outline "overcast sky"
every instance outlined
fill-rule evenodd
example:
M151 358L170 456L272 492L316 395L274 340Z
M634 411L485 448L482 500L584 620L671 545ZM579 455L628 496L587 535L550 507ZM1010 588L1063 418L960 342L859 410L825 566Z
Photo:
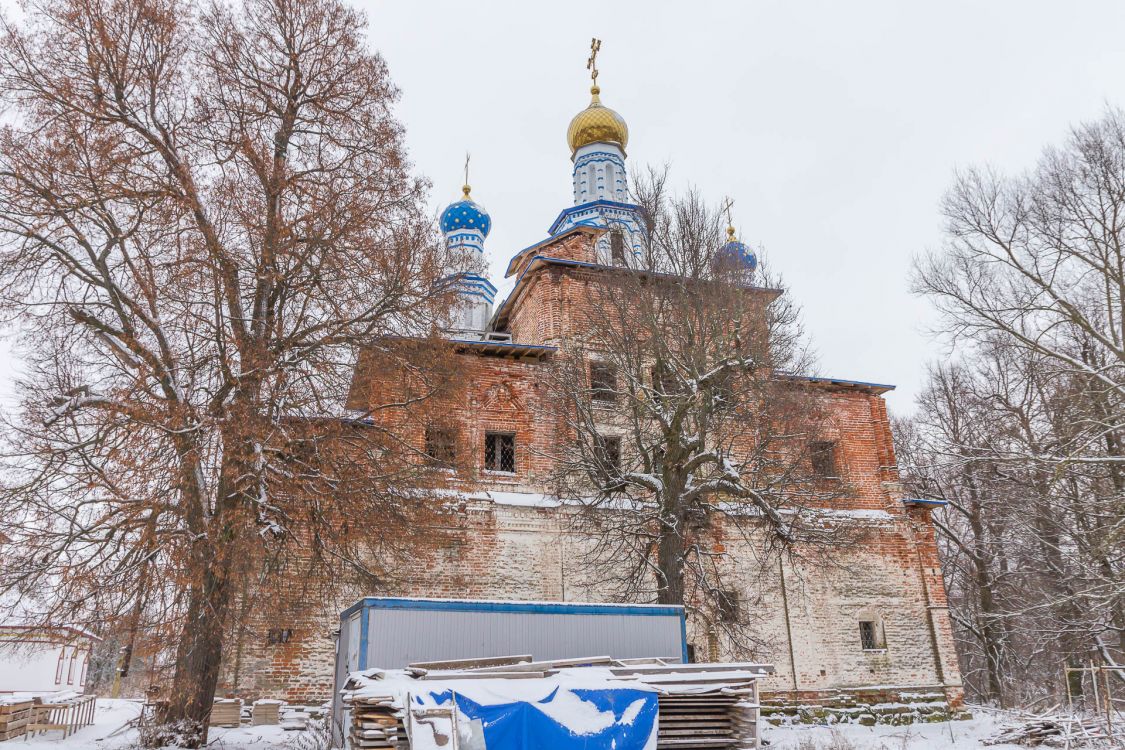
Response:
M583 2L364 0L372 45L384 56L403 95L398 109L416 169L433 180L433 210L458 197L465 151L471 151L473 196L489 209L494 226L486 245L498 287L508 258L543 237L559 211L572 203L566 124L589 100L586 61L591 36L603 39L599 63L603 102L623 115L631 129L627 160L632 169L669 163L678 186L694 185L716 201L728 195L735 200L735 222L744 241L763 247L801 305L824 375L898 385L888 398L895 413L910 412L926 363L948 354L924 330L934 321L928 304L907 291L911 257L942 242L938 203L958 167L988 163L1010 172L1031 167L1044 145L1062 141L1072 123L1096 117L1109 105L1125 105L1125 2L702 2Z
M911 257L942 242L938 202L958 167L988 163L1013 172L1032 166L1044 145L1062 141L1072 123L1098 116L1108 104L1125 105L1125 3L1117 2L677 2L366 2L372 43L385 57L402 92L400 108L413 161L433 181L434 208L458 197L464 151L471 150L473 194L491 213L494 228L486 244L497 283L511 254L541 239L558 212L572 202L566 124L589 100L585 63L591 36L604 40L599 58L602 100L625 118L630 128L629 166L669 163L680 186L694 184L716 201L729 194L735 201L735 220L743 239L763 247L801 305L824 375L898 385L889 402L898 414L910 411L927 362L947 354L924 330L934 321L927 304L907 291Z

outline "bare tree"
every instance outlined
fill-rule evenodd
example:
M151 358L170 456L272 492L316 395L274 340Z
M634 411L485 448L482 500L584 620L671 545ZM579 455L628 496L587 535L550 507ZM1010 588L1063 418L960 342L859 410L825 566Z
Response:
M664 174L654 173L636 189L647 220L644 252L626 266L589 272L583 305L576 310L572 341L556 360L550 385L559 408L564 450L554 458L558 493L581 510L575 520L594 541L585 560L594 579L623 598L687 605L691 614L739 639L745 635L737 605L734 560L723 543L719 525L735 529L737 538L765 554L808 541L828 541L834 534L827 525L809 522L808 510L848 491L832 465L829 443L818 444L828 418L818 398L793 375L808 365L795 307L761 267L751 285L747 266L716 251L726 242L718 214L693 193L679 200L666 195Z
M357 347L393 334L429 335L450 300L438 282L445 259L423 210L424 183L410 176L399 127L389 108L397 95L382 60L367 50L362 16L334 0L246 0L237 7L167 0L49 0L27 4L25 21L5 25L0 51L0 90L16 119L0 132L0 302L20 328L27 362L21 414L9 425L8 484L0 499L4 589L41 593L39 612L86 619L174 644L174 666L165 720L178 723L182 744L202 744L230 619L233 582L271 555L285 554L378 578L385 571L361 561L360 545L391 547L413 527L394 487L423 485L394 430L342 410ZM401 410L423 399L435 368L406 363L419 386ZM395 346L382 346L385 359L397 362Z
M1125 283L1125 119L1112 110L1099 121L1076 128L1065 146L1047 150L1034 172L1013 179L977 169L960 176L943 204L948 222L948 246L918 262L914 287L934 300L944 316L949 340L962 362L934 369L914 420L899 425L898 438L906 479L916 493L948 499L950 506L937 520L947 555L947 574L955 623L961 630L963 659L982 666L981 680L968 668L969 683L986 699L1022 702L1047 689L1063 690L1060 661L1120 664L1125 652L1125 493L1121 448L1125 387L1122 306Z

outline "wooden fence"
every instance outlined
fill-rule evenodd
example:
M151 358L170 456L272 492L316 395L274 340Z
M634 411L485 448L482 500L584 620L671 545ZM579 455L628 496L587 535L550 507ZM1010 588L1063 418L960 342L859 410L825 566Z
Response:
M64 739L78 730L93 723L96 706L96 695L82 695L71 699L54 703L42 703L33 706L31 720L26 728L28 736L34 736L37 732L62 731Z

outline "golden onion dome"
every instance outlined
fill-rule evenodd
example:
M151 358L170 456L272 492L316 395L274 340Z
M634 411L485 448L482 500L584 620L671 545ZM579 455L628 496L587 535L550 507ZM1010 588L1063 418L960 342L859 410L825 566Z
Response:
M599 99L600 90L596 85L591 88L592 99L589 106L580 112L571 120L567 133L567 139L573 155L579 148L592 143L603 142L616 144L624 150L628 142L628 127L623 118L614 110L604 106Z

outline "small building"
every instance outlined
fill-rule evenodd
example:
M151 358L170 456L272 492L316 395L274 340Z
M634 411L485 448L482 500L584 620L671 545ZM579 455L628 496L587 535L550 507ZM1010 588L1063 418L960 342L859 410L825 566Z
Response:
M6 624L0 626L0 693L52 693L62 691L84 692L88 674L93 644L100 639L86 631L70 626L39 626Z

